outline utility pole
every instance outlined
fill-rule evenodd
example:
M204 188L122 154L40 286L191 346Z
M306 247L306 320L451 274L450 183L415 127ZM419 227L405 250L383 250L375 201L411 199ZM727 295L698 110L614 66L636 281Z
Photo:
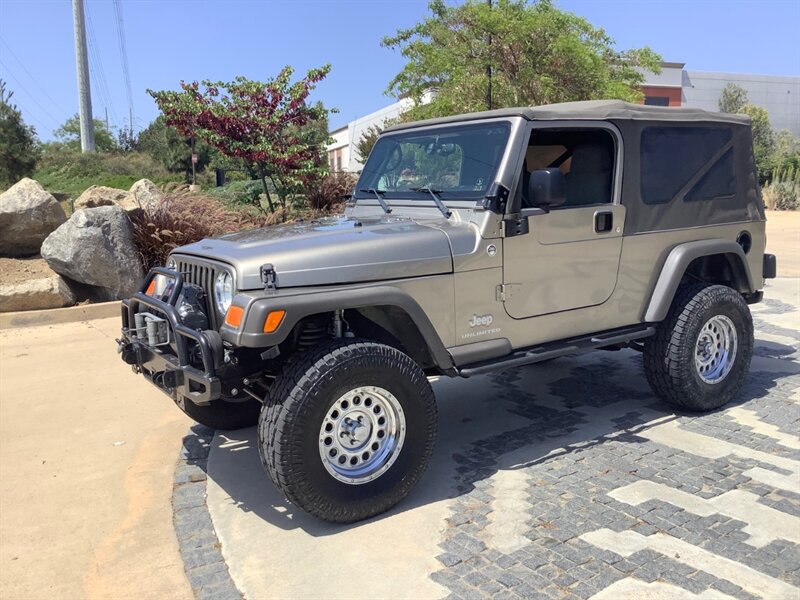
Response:
M489 47L487 53L487 64L486 69L487 81L486 100L487 110L492 110L493 106L492 99L492 68L488 61L490 60L491 54L492 35L489 32L486 37L487 46ZM487 5L491 11L492 6L492 0L487 0Z
M96 151L92 114L87 45L85 27L85 20L83 0L72 0L75 52L79 102L79 113L81 137L81 148L84 153Z

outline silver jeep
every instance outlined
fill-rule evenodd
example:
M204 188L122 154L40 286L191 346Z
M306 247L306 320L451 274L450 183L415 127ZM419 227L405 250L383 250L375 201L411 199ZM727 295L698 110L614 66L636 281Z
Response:
M151 270L137 294L123 303L121 358L171 397L194 420L214 428L232 429L257 425L261 459L272 481L293 503L318 518L349 523L386 511L410 492L430 460L437 429L437 411L430 376L469 377L594 349L631 348L642 352L647 379L658 396L682 409L708 411L724 405L738 392L747 373L753 349L753 324L747 304L760 301L765 278L776 276L775 256L765 254L765 217L755 174L750 124L746 117L679 108L646 107L609 100L491 111L400 125L385 131L376 142L343 215L222 236L176 249L165 267Z

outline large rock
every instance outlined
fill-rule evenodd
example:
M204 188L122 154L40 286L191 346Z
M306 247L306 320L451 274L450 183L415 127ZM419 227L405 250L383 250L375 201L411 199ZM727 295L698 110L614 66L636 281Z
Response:
M138 207L147 210L155 209L160 203L164 196L157 186L151 181L147 179L141 179L134 183L129 190L132 195Z
M75 301L75 296L71 288L63 278L55 273L51 277L37 278L22 282L10 284L0 284L0 312L4 312L59 308L73 305Z
M66 221L66 215L63 209L53 196L43 189L39 183L29 178L25 178L0 195L0 254L10 256L26 256L38 253L42 243L50 233Z
M137 289L144 275L133 240L132 226L124 210L118 206L102 206L102 207L79 210L65 223L50 235L42 245L41 254L54 271L72 280L95 287L104 297L118 299L129 296Z
M80 209L119 205L128 210L127 206L135 202L131 193L124 190L103 186L91 186L80 195L74 202L74 208L76 211Z

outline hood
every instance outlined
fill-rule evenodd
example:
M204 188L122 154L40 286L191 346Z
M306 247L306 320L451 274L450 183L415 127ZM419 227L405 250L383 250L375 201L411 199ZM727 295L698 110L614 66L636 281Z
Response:
M240 232L203 240L177 249L175 254L196 256L230 264L235 268L238 290L261 289L260 266L266 263L273 264L279 288L373 281L448 273L454 271L449 239L437 219L426 225L408 218L386 215L382 217L366 218L329 217L307 222L291 223Z

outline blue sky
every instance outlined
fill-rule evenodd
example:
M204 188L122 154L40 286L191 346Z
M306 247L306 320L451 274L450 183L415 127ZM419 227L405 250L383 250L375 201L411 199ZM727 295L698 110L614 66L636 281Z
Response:
M388 81L403 67L400 53L380 47L381 37L418 21L427 11L426 0L120 0L131 77L135 129L141 129L157 116L157 109L145 89L176 88L180 79L231 79L238 74L261 80L276 74L283 65L292 64L298 72L329 62L334 66L327 80L320 84L314 97L341 111L330 119L333 128L392 102L384 93ZM672 2L645 0L555 0L560 8L582 15L616 39L619 49L649 45L669 61L686 62L686 69L800 76L800 3L796 0L681 0ZM0 0L0 78L6 80L26 120L35 126L42 140L52 139L51 131L77 111L77 99L70 0ZM127 122L128 108L112 0L85 0L90 25L89 38L93 73L93 106L95 118L103 118L107 107L112 127Z

